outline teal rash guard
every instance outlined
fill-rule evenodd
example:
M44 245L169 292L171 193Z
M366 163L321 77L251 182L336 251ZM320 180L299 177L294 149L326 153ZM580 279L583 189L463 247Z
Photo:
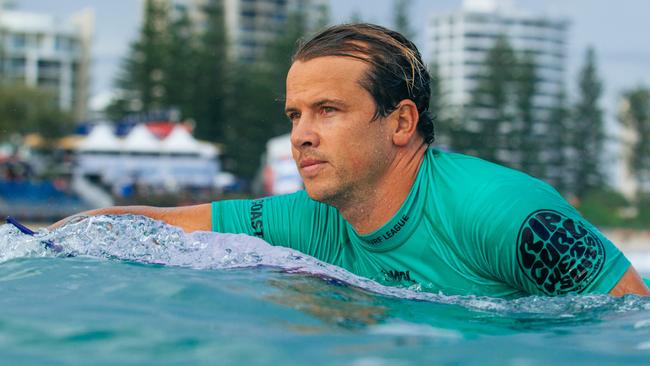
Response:
M529 295L558 295L570 293L609 293L631 264L624 255L550 186L523 173L473 157L428 149L409 195L389 222L370 234L360 235L339 213L336 208L310 199L305 191L254 200L219 201L212 204L212 225L214 231L225 233L243 233L259 237L272 244L289 247L384 284L406 286L452 295L481 295L497 297L515 297Z

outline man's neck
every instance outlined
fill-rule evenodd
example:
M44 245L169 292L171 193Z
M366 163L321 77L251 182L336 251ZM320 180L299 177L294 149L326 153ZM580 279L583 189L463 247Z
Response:
M394 216L408 196L416 178L428 145L424 144L397 154L385 176L375 187L369 187L365 192L356 192L353 199L347 198L344 204L336 205L341 214L354 228L361 235L370 233L378 229Z

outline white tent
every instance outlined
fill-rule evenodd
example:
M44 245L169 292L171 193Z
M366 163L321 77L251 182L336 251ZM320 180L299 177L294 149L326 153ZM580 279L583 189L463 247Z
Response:
M218 147L208 142L200 141L198 141L198 142L200 149L200 153L203 157L212 158L213 158L221 153Z
M99 175L104 183L112 185L117 189L127 182L137 182L153 186L164 186L168 188L179 186L206 187L214 186L214 180L220 171L219 162L216 158L218 152L215 146L195 140L188 131L177 125L165 140L161 141L143 124L135 126L123 140L118 139L107 126L94 130L83 145L88 149L96 150L89 153L80 152L76 173L82 175ZM109 148L110 144L110 151L102 150L96 153L98 148Z
M162 143L162 152L168 153L199 154L201 151L201 147L198 141L192 137L186 129L178 125L177 125Z
M114 134L112 128L107 124L103 123L95 126L85 139L81 141L78 146L77 149L81 151L90 151L115 152L121 150L122 143Z
M160 141L152 134L144 124L137 124L125 138L123 142L123 151L128 152L153 153L158 153L161 151L162 145Z

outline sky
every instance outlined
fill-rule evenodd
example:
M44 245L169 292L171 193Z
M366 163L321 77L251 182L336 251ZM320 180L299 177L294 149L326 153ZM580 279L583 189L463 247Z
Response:
M599 71L605 82L604 106L610 114L614 114L617 97L622 90L639 85L650 85L650 22L646 19L650 11L650 2L646 0L620 0L614 3L610 0L513 0L516 7L527 11L564 17L570 20L567 86L570 94L576 83L577 72L582 64L587 46L592 45L596 48ZM80 10L89 7L95 11L95 26L91 93L95 96L110 90L121 61L127 53L129 44L137 36L141 9L140 0L17 0L18 9L51 14L63 19ZM354 13L359 14L363 20L391 26L393 1L389 0L331 0L332 21L339 22L349 20ZM433 13L453 11L461 7L463 0L412 0L410 6L411 27L416 33L415 42L421 49L426 60L428 52L424 44L425 24Z
M601 102L605 112L607 131L613 138L619 134L620 128L616 116L619 104L619 97L624 90L639 86L650 86L650 23L647 16L650 12L650 0L495 0L512 2L518 10L567 18L570 23L568 34L568 71L566 77L566 84L569 97L575 96L578 72L584 61L584 56L588 46L593 46L596 51L598 71L604 82L604 94ZM107 100L122 59L127 55L130 42L137 38L143 0L15 0L19 10L51 14L63 20L76 12L86 8L93 8L95 15L95 26L92 62L91 106L104 104ZM365 21L377 23L388 27L392 26L393 0L330 0L332 21L338 23L350 20L353 14L358 14ZM426 23L434 13L455 11L461 8L463 0L410 0L410 26L415 34L414 42L421 50L426 62L429 51L424 44ZM622 172L620 164L609 164L609 176L615 186L619 184ZM619 156L621 145L613 139L606 148L607 155Z
M507 0L512 1L517 8L535 13L564 17L570 21L568 36L568 61L567 86L570 96L575 88L578 71L583 63L586 48L591 45L596 49L599 72L605 84L605 93L602 102L610 121L614 119L619 96L623 90L640 85L650 85L650 22L646 19L650 11L650 0L620 0L614 3L610 0ZM16 0L20 10L52 14L63 19L84 8L93 8L95 15L95 25L91 91L96 100L110 91L121 61L128 52L129 43L137 37L141 10L141 0ZM332 22L343 22L349 20L354 13L359 14L363 20L388 26L392 24L393 0L331 0ZM432 13L453 11L461 7L463 0L411 0L410 5L411 28L416 32L415 41L426 59L428 52L424 44L425 26Z

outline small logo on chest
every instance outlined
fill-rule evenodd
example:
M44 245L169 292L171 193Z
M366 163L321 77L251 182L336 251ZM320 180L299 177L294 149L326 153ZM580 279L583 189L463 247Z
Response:
M388 282L397 282L401 283L406 282L415 284L417 282L411 278L410 270L405 271L391 270L386 270L382 269L381 271L384 276L384 280Z

